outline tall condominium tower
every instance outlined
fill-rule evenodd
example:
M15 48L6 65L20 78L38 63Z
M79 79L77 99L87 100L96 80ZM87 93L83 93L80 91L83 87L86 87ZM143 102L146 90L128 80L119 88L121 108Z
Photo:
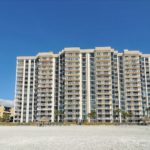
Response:
M54 122L54 116L55 98L55 76L56 78L55 70L56 66L55 64L57 55L54 54L50 52L48 53L39 53L36 58L36 74L35 95L36 111L35 118L36 120L40 120L40 118L44 117L48 118L49 121Z
M63 116L64 121L71 121L76 120L80 118L81 120L82 116L82 66L81 64L82 60L82 56L79 48L75 48L69 49L66 48L65 50L60 53L61 58L60 63L64 64L60 66L61 72L60 71L61 76L59 84L61 96L59 98L60 103L63 103L63 107L64 117ZM58 110L63 108L62 107L60 104L60 108L59 106Z
M126 50L122 53L119 53L110 47L97 47L94 49L66 48L58 54L53 54L52 52L40 53L34 57L17 57L16 84L15 109L15 115L14 122L29 122L38 121L44 117L48 119L51 122L71 122L81 120L95 120L99 122L123 122L127 121L137 123L146 115L150 115L148 111L146 111L150 106L150 55L142 53L138 51L130 51Z
M16 79L16 88L15 105L15 121L18 122L30 122L34 121L35 109L35 88L35 57L17 57L17 62Z

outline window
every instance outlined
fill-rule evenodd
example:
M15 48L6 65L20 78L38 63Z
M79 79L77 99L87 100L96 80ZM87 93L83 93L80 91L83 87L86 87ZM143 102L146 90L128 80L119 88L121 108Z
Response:
M86 53L84 53L83 52L82 57L86 57Z

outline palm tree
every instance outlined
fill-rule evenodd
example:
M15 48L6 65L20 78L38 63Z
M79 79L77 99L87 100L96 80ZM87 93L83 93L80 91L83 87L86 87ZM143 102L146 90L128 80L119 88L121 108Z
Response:
M59 122L60 115L61 116L65 115L64 114L64 112L60 110L55 110L54 114L55 112L55 115L56 119L57 117L57 122Z
M146 109L147 117L149 118L150 107L147 107Z
M133 115L131 111L127 112L125 111L121 111L122 117L124 118L125 122L129 121L127 119L132 117Z
M2 120L4 121L2 122L9 122L10 120L10 114L6 113L4 113L3 116Z
M2 116L1 118L0 116L0 122L4 121L3 120Z
M144 109L143 116L142 120L144 124L147 124L148 123L149 125L150 121L149 113L150 111L150 107L148 107Z
M133 114L130 110L127 114L127 118L131 118L133 115Z
M125 121L126 122L127 122L128 112L122 111L121 112L122 116Z
M121 112L123 111L121 109L118 109L114 110L114 117L116 122L116 116L118 116L119 117ZM119 121L119 120L118 119L118 121Z
M54 112L56 120L57 120L58 123L59 121L59 115L60 115L58 110L55 110Z
M91 119L95 120L96 118L96 111L90 111L92 112L88 114L88 116L90 119L91 121Z

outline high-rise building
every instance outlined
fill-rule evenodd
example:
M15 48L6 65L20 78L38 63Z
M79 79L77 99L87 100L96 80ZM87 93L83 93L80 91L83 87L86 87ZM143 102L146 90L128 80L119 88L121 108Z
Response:
M116 121L121 122L127 121L137 123L146 115L150 115L148 111L146 111L150 106L150 55L142 53L138 51L130 51L126 50L122 53L119 53L110 47L97 47L94 49L66 48L58 54L55 54L51 52L41 53L34 57L17 57L16 82L15 111L15 122L29 122L38 121L44 117L48 119L51 122L61 121L70 122L81 120L95 120L99 122L112 122Z
M56 71L56 61L57 55L50 52L48 53L39 53L36 58L36 75L35 94L35 104L36 108L35 117L36 120L40 120L42 117L46 117L49 121L54 122L54 118L55 100L55 96L56 90L55 92L55 87L56 81L55 83L56 74L55 69Z
M35 115L34 117L36 109L35 108L35 76L36 72L35 67L36 69L35 62L35 57L17 57L17 61L16 78L16 88L15 105L15 121L18 122L30 122L34 121Z

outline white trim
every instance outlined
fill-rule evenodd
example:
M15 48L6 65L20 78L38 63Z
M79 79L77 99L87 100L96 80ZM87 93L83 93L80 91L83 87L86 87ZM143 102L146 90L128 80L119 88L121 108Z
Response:
M30 122L29 121L29 110L30 96L30 83L31 69L31 60L28 60L28 81L27 94L27 98L26 102L27 100L26 104L27 102L26 109L26 123Z
M146 94L145 92L146 96L146 105L148 108L148 98L147 85L147 79L146 70L145 57L144 58L144 68L145 80L145 84L146 92L145 90Z
M117 67L118 81L118 96L119 104L119 108L121 111L121 106L120 93L120 74L119 67L120 69L119 62L118 56L119 57L117 54ZM119 114L119 122L122 123L122 116L120 111Z
M52 95L52 109L51 122L54 122L54 118L55 116L54 115L55 111L54 113L55 107L55 57L53 57L53 73L52 82L53 80L52 88L53 86Z
M59 63L58 70L59 68L58 73L58 111L60 111L60 68L61 70L60 65L61 67L60 62L60 54L58 58L59 59ZM58 114L58 122L60 120L60 116Z
M15 122L15 118L16 114L15 116L16 109L16 105L17 99L16 101L17 97L17 84L18 78L17 80L18 74L17 75L18 65L18 59L16 62L16 72L15 85L15 92L14 105L14 113L13 122Z
M23 122L24 110L24 88L25 84L24 86L25 78L25 74L26 64L26 60L24 60L23 74L23 78L22 89L22 102L21 113L21 117L20 122L22 123Z
M35 71L36 66L35 63L35 59L34 62L34 66L33 79L33 91L32 95L33 93L32 100L32 123L34 120L34 104L35 100L34 102L35 96L34 98L35 90L35 73L36 69Z
M80 60L80 115L79 119L82 120L83 118L82 113L83 115L82 110L83 112L82 107L82 53L79 54Z
M126 100L127 100L126 87L126 74L125 76L126 72L125 64L124 55L122 55L123 71L123 75L124 89L124 103L125 111L127 111L127 104Z
M90 85L90 80L91 82L90 77L90 56L89 52L86 56L86 71L87 75L86 73L87 83L87 114L91 113L91 98Z
M149 102L149 96L147 94L147 103L148 109L150 107ZM150 57L148 58L149 66L149 77L150 75ZM148 116L149 118L149 114L148 112Z

